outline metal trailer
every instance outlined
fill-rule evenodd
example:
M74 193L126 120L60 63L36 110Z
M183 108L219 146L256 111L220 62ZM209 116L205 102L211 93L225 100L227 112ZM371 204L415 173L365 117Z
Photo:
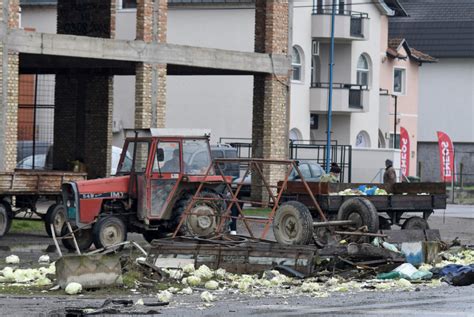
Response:
M49 221L50 216L57 211L59 204L62 200L61 191L61 187L64 182L78 181L86 179L87 174L74 172L60 171L19 170L18 170L12 172L0 172L0 237L4 236L9 230L13 219L20 214L24 215L20 219L38 219L44 221L47 233L51 236ZM46 213L38 211L37 204L40 199L55 201L48 209ZM34 215L38 216L33 218Z
M383 184L331 183L293 181L287 183L283 189L282 202L273 220L275 237L278 241L289 244L306 244L313 240L323 245L327 242L329 234L345 234L349 236L357 235L354 231L363 231L360 236L377 236L378 230L389 230L394 224L404 229L430 229L427 220L434 210L446 208L446 185L442 183L397 183L391 186L387 186ZM387 191L388 195L344 195L339 193L348 189L357 189L361 184L370 187L376 186ZM324 214L327 219L321 219L319 208ZM309 187L312 195L308 194ZM281 181L279 186L284 186Z

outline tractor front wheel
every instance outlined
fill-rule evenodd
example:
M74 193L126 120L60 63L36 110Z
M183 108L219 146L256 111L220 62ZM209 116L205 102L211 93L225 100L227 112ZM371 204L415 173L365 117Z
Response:
M124 223L120 218L113 216L107 216L98 220L96 224L94 225L92 230L93 236L94 245L98 248L104 248L112 246L118 244L127 240L127 231L126 227Z
M93 242L92 231L91 229L82 229L74 232L74 236L79 247L80 251L84 251L88 250L91 246ZM64 224L59 236L63 237L62 242L63 246L70 251L76 251L75 245L71 234L68 229L67 224ZM75 230L78 228L72 225L72 229ZM69 235L67 238L64 236Z

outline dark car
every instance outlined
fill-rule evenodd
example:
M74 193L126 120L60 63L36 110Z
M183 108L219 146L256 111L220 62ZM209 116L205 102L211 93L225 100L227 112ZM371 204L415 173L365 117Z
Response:
M306 160L300 160L298 166L305 180L309 182L319 182L321 178L325 173L324 169L317 163L312 161ZM251 177L249 174L244 180L243 185L239 193L239 197L244 197L246 198L250 196L251 190ZM301 179L296 171L297 170L293 170L288 179L290 181L297 181ZM243 180L239 178L234 181L233 187L237 187L235 186Z
M230 159L237 158L237 149L230 146L231 145L226 145L218 144L220 145L211 146L211 156L213 160L216 159L223 158ZM240 176L240 166L238 162L228 162L220 165L220 166L225 176L232 176L234 180Z

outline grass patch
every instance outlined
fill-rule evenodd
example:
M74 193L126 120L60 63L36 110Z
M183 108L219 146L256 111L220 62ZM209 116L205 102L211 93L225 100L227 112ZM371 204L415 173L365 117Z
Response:
M271 211L271 208L255 208L250 209L246 209L243 211L246 217L247 216L255 216L264 217L268 217Z
M12 221L12 225L10 231L10 232L15 233L25 233L42 232L45 230L44 223L43 221L27 220L20 220L16 219Z

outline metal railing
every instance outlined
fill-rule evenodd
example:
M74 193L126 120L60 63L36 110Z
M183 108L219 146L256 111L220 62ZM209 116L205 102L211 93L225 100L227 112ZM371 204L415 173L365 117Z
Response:
M345 83L333 83L332 87L334 88L332 89L345 89L364 90L368 90L368 86L366 85L351 84ZM311 84L311 88L329 88L330 84L325 82L312 82Z
M349 91L348 106L351 108L363 109L363 98L362 91L368 90L368 86L364 85L349 84L341 83L333 83L333 89L348 89ZM329 89L329 83L313 82L311 84L311 88L320 88Z
M364 18L368 19L368 13L361 12L348 10L343 10L337 9L336 11L336 15L340 15L353 17L358 18ZM318 8L317 6L313 6L312 15L330 15L332 14L332 10L331 8L327 9L323 8Z
M319 164L325 169L326 163L326 150L327 152L326 140L289 140L289 158L295 160L304 160L317 162ZM351 182L352 172L352 146L348 145L342 145L338 144L337 140L331 140L331 161L337 163L341 169L340 178L341 182ZM252 158L252 142L250 138L228 138L224 137L220 138L219 142L228 144L237 149L237 156L240 158Z

